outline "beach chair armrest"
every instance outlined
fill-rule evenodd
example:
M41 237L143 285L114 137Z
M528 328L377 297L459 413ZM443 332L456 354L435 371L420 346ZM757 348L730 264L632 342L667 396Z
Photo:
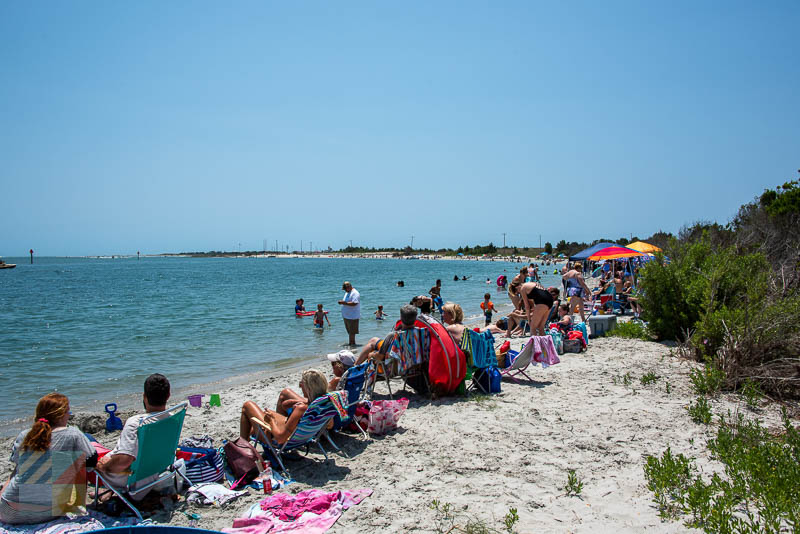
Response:
M250 419L252 423L260 427L269 433L269 435L272 435L272 431L270 425L261 419L260 419L256 417L251 417Z

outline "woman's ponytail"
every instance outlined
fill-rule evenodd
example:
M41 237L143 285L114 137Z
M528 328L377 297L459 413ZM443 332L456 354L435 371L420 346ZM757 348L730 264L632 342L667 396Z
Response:
M58 393L51 393L41 398L37 405L34 424L31 429L25 437L21 445L21 450L38 451L42 452L48 450L51 440L53 426L68 412L69 404L67 397Z

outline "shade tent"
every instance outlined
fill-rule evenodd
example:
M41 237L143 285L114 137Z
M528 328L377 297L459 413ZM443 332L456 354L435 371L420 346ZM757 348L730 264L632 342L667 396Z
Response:
M587 259L596 252L605 248L619 246L615 244L607 242L603 242L592 246L573 255L568 259L571 261L582 261Z
M656 252L660 252L662 249L651 244L642 241L638 241L627 245L627 249L628 248L644 253L648 254L652 254Z
M601 249L595 252L586 259L593 261L602 260L611 260L615 259L636 257L643 256L643 253L629 248L615 245Z

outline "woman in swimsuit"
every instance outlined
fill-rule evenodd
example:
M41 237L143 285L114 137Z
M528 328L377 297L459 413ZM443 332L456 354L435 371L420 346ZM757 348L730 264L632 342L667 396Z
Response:
M575 306L578 306L582 321L586 322L583 303L584 298L589 298L592 294L583 277L580 271L580 262L575 262L572 269L563 274L563 280L565 284L568 301L570 307L570 311L574 310Z
M246 401L242 407L240 421L240 436L248 440L255 432L250 418L254 416L264 421L270 426L269 436L279 444L285 443L295 430L308 406L313 400L326 394L328 389L328 381L323 373L315 369L310 369L303 372L299 385L302 391L302 395L288 388L284 389L280 394L275 411L262 408L252 401Z
M520 287L525 283L525 279L527 276L527 267L523 267L520 271L519 274L514 277L508 287L508 294L516 310L521 308Z
M546 290L537 282L527 282L521 286L520 291L526 315L531 328L531 335L545 335L545 328L546 322L555 299L558 298L559 290L553 287L551 287Z

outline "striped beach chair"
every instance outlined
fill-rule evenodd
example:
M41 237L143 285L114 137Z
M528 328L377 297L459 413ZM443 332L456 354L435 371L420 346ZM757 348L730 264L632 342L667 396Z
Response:
M283 445L276 443L265 433L270 430L268 423L256 417L251 418L257 433L252 437L254 446L260 443L265 452L272 456L278 463L284 476L289 476L282 459L283 454L292 450L305 446L307 451L311 444L316 444L327 460L327 453L320 442L320 438L324 435L329 421L337 415L347 417L347 391L335 391L317 398L308 407L301 418L296 429Z

